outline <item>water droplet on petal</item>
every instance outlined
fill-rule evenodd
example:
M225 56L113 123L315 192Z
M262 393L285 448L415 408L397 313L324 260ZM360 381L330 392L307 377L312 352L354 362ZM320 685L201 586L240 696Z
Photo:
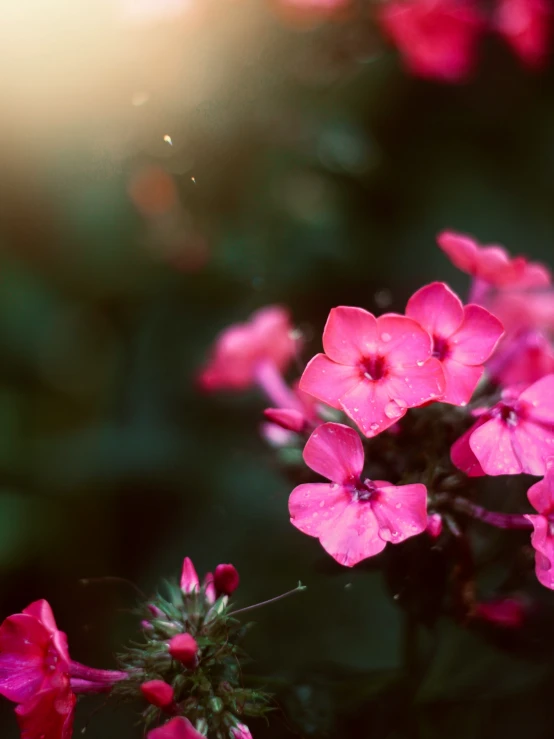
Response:
M423 360L419 360L421 361L417 361L416 363L418 367L422 367L425 363L425 361Z
M379 428L379 424L378 423L374 423L369 426L371 427L369 427L372 432L376 432Z
M387 342L391 340L392 336L388 333L385 332L381 334L381 339L383 342Z
M403 415L403 413L406 408L406 403L402 400L398 399L392 399L385 407L384 411L386 416L390 419L394 419L398 418Z
M388 527L383 527L379 529L379 534L380 538L384 541L390 541L392 536L391 531Z

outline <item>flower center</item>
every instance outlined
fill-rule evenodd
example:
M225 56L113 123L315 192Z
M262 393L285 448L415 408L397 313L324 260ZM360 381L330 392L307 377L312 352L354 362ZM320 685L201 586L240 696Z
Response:
M382 379L387 373L387 367L385 358L382 356L370 356L363 359L360 366L365 378L374 381Z
M446 359L450 354L450 347L447 339L437 336L433 336L433 349L432 356L442 361Z
M372 481L367 479L362 483L361 481L357 481L353 487L352 492L352 496L355 501L367 502L371 500L377 491L376 487Z
M498 417L509 427L515 427L518 423L519 419L519 415L517 407L501 402L500 401L494 414Z

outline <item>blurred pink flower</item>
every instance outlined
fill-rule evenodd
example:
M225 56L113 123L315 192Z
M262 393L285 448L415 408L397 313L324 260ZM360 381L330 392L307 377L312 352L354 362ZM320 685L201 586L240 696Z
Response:
M324 354L318 354L309 362L300 380L301 389L333 407L344 411L361 429L366 436L373 437L403 417L409 409L441 398L445 384L441 363L431 356L432 344L429 334L413 319L394 314L387 314L377 318L363 309L354 307L338 307L331 311L323 333Z
M504 387L519 385L530 385L546 375L554 372L554 351L550 341L540 331L523 331L517 335L509 337L508 340L502 341L494 357L487 366L487 370L494 380Z
M416 320L431 335L433 342L433 355L441 362L446 384L442 401L458 405L467 405L484 371L484 364L491 356L503 333L502 324L490 312L478 305L468 305L464 307L461 301L447 285L436 282L421 288L408 301L405 315Z
M479 36L484 28L484 21L478 11L474 0L390 0L382 4L378 17L385 32L397 46L409 71L416 76L450 82L459 82L469 77L474 65L476 51L475 47Z
M518 628L522 626L525 619L525 606L521 601L515 598L502 598L478 603L475 608L474 615L476 618L493 623L504 628Z
M362 443L355 430L342 424L325 423L313 432L304 448L304 460L311 469L332 482L299 484L292 492L289 501L289 509L292 524L304 533L318 538L324 549L339 563L350 567L365 559L381 552L389 541L396 544L424 531L427 525L427 491L423 484L396 486L384 481L362 480L364 455Z
M535 569L538 580L547 588L554 589L554 458L549 458L544 479L531 486L528 491L528 499L539 515L529 514L525 516L532 524L534 529L531 539L532 546L535 550Z
M534 69L542 67L545 63L548 55L550 38L550 27L552 19L552 11L551 0L496 0L496 6L493 23L495 28L506 40L527 67Z
M484 410L477 423L455 442L451 451L452 462L469 476L516 474L525 473L535 475L544 475L546 468L546 459L554 453L554 373L544 377L521 392L515 388L503 391L502 400L489 410Z
M200 376L201 386L206 390L231 389L244 389L258 382L262 382L258 374L269 366L280 372L284 371L295 354L297 346L293 333L293 329L288 311L279 306L269 306L256 311L246 323L232 325L226 329L217 337L210 360Z
M511 257L503 247L496 245L482 246L470 236L451 231L443 231L438 235L437 240L439 246L447 255L456 267L482 281L497 287L523 288L542 287L550 284L551 278L549 270L541 264L530 262L523 256Z

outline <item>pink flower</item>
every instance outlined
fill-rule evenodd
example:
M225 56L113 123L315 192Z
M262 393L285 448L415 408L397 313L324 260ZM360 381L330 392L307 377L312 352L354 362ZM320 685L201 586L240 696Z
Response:
M51 608L44 599L32 603L19 614L8 616L0 627L0 694L12 701L22 703L33 697L42 688L46 688L49 680L60 672L69 673L70 663L66 635L57 628Z
M426 531L429 536L433 539L437 539L441 535L443 528L443 523L442 516L437 513L433 513L428 516L428 521Z
M468 78L474 65L476 42L484 26L483 20L479 14L474 0L390 0L383 4L379 16L382 27L399 49L410 72L421 77L451 82L457 82Z
M533 69L542 67L547 59L550 36L551 8L548 0L497 0L496 10L494 20L494 27L504 37L526 66Z
M411 297L406 308L406 315L420 323L433 338L433 355L441 362L445 378L446 384L442 401L458 405L464 405L468 403L484 371L484 364L492 354L503 333L502 324L487 310L477 305L464 306L454 292L443 283L436 282L422 288Z
M147 701L158 708L164 709L169 707L173 704L174 698L174 693L173 688L169 684L162 680L152 680L144 683L140 686L142 694Z
M196 664L196 660L198 651L198 645L194 638L189 633L183 633L172 637L169 643L168 651L173 658L179 661L185 666L192 669Z
M252 735L249 729L246 725L241 723L237 723L234 727L231 728L230 732L230 736L234 739L252 739Z
M292 491L289 501L289 509L292 524L302 532L318 538L324 549L339 563L349 567L382 551L388 542L398 543L425 530L427 525L426 489L423 484L396 486L384 481L362 480L364 453L360 438L352 428L341 424L325 423L313 432L304 449L304 460L311 469L332 482L301 484Z
M206 390L231 389L244 389L258 381L257 374L261 366L268 363L279 371L284 371L296 352L296 342L294 338L293 329L288 312L280 306L269 306L254 313L246 323L233 325L224 330L217 338L211 357L199 380Z
M183 593L189 594L200 589L200 582L196 571L191 559L188 557L184 558L180 583L180 587Z
M554 589L554 458L548 458L544 479L534 484L528 491L528 499L539 515L531 514L525 516L532 523L534 531L530 540L535 551L535 568L537 579L547 588Z
M214 585L218 594L231 595L236 590L239 585L240 580L239 575L235 567L231 564L221 564L216 567L214 574Z
M44 687L33 695L30 699L16 707L16 715L21 732L21 739L71 739L72 733L76 697L70 686L69 677L57 671L53 679L45 682Z
M205 739L204 735L197 731L188 719L184 717L175 717L168 722L163 726L149 731L147 735L147 739Z
M554 374L549 374L521 392L512 388L504 391L501 401L489 410L485 410L475 425L466 432L453 446L451 452L452 462L469 476L516 474L544 475L546 468L545 461L554 451Z
M503 247L495 245L482 247L472 237L452 231L444 231L438 235L437 240L438 244L451 260L456 267L478 279L497 287L525 288L546 286L550 284L551 278L548 269L541 264L529 262L524 256L511 257Z
M339 306L331 311L323 333L324 354L317 354L308 364L300 380L301 389L333 407L344 411L362 430L366 436L373 437L403 417L408 409L442 397L445 384L441 363L431 356L432 344L429 334L413 319L394 314L387 314L377 318L361 308Z

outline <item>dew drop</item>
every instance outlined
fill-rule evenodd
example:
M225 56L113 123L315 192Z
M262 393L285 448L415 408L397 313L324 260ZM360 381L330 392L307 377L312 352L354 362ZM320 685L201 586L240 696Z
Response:
M398 399L392 399L385 407L384 411L386 416L390 419L394 419L398 418L403 415L403 411L404 411L406 407L406 403L402 400Z
M388 333L385 332L381 334L381 340L384 342L388 342L391 340L392 336Z
M383 527L379 529L379 534L380 538L384 541L390 541L392 537L392 535L391 530L387 527Z
M379 425L378 423L374 423L369 426L370 430L374 432L378 430L379 429Z

